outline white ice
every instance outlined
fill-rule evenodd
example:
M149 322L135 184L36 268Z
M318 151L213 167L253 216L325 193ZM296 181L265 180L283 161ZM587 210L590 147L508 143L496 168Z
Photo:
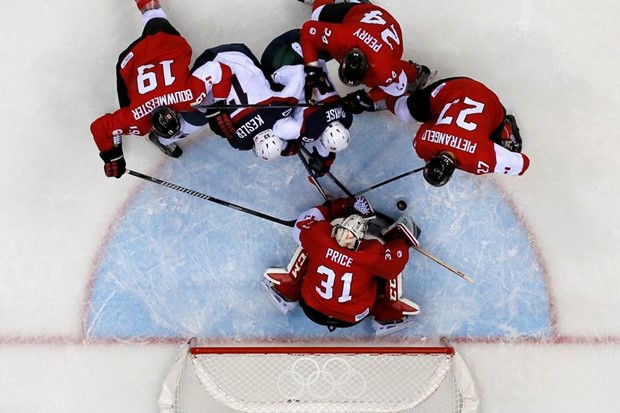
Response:
M132 0L101 1L1 2L0 114L6 142L0 156L0 229L0 412L155 412L160 384L182 338L194 333L216 338L284 339L286 330L302 337L321 338L327 335L297 314L281 319L255 284L265 265L285 265L293 245L284 227L127 176L119 180L106 178L88 127L94 118L117 107L114 66L118 54L141 33L141 19ZM501 2L487 0L423 2L376 0L398 18L405 32L406 56L438 70L440 77L467 75L489 85L518 118L532 166L524 177L456 177L446 189L431 190L415 175L368 194L374 204L395 215L394 201L406 198L411 213L422 227L426 247L477 280L473 287L417 255L413 255L406 290L423 308L418 329L398 336L398 340L427 341L451 332L479 383L483 412L618 412L615 391L620 379L620 320L615 313L620 295L616 255L619 251L618 184L620 81L617 75L620 4L607 0L595 3L535 1ZM320 202L295 159L269 165L259 162L249 153L237 153L206 131L183 146L186 152L178 162L167 159L146 140L128 137L124 145L129 168L290 220L310 202ZM161 1L171 21L186 36L196 55L209 46L242 41L259 54L271 38L304 22L310 10L295 0ZM412 131L386 115L374 113L355 121L356 139L334 166L334 173L355 191L420 165L409 145ZM212 288L214 279L223 293L212 303L199 288ZM366 324L339 337L364 339L370 331ZM224 316L245 309L244 320L226 324Z

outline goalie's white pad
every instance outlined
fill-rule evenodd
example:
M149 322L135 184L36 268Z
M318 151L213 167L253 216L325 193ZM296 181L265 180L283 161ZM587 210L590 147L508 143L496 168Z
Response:
M420 235L421 231L415 223L412 218L407 215L401 215L398 220L387 228L382 231L382 235L387 239L391 236L395 236L394 231L400 231L405 237L408 241L409 245L414 247L418 247L419 243L417 237Z
M372 322L373 329L375 330L375 337L381 337L399 331L411 326L414 322L414 319L410 316L404 316L401 320L385 323L380 323L373 319Z
M301 247L300 245L295 251L286 269L278 268L269 268L264 272L264 277L275 285L280 285L283 283L291 283L296 282L300 275L301 270L303 269L308 257Z
M264 278L261 281L261 285L264 290L267 294L270 300L280 312L284 315L296 308L299 302L292 302L288 301L283 297L276 291L274 289L271 282L268 279Z

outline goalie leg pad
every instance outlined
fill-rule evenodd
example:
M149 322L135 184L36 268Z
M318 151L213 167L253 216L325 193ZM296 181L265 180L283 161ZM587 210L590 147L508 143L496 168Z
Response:
M276 292L289 301L295 301L299 300L301 289L301 283L307 267L307 260L308 256L301 247L298 247L292 257L286 269L278 268L270 268L265 271L264 276L271 284Z
M406 316L411 316L419 314L420 310L419 306L414 302L406 298L402 298L402 272L398 277L385 283L385 287L377 292L377 299L370 312L378 322L393 322L401 319Z

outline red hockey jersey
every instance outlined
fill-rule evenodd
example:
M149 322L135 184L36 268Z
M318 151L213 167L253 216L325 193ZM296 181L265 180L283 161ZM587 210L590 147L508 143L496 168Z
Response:
M431 93L431 120L422 124L416 134L413 143L417 155L427 162L442 151L449 151L455 156L458 169L474 174L498 173L512 175L522 175L529 166L529 158L524 154L512 152L493 142L490 138L491 133L504 121L505 111L498 97L482 83L468 78L454 78L441 83Z
M326 53L340 62L347 52L354 48L358 48L365 54L368 64L368 69L363 84L371 88L370 95L374 101L390 95L399 96L405 92L408 76L412 78L417 75L409 63L402 60L403 52L403 40L402 31L397 21L385 10L375 5L369 4L360 4L350 10L342 22L333 23L311 20L304 23L301 29L301 37L300 42L305 62L310 63L319 60L319 53ZM315 8L321 5L315 2Z
M187 111L192 109L192 104L202 101L212 89L214 84L219 83L228 76L226 68L212 63L209 71L196 71L193 76L189 70L192 51L190 46L183 37L160 32L142 39L133 46L119 66L120 75L127 87L129 105L102 116L94 121L90 128L99 151L107 151L117 144L121 143L122 135L145 135L151 130L149 115L152 110L160 106L168 106L178 111Z
M299 240L303 249L308 255L308 266L303 280L301 293L304 300L309 306L322 313L343 321L356 322L367 316L376 299L377 289L376 277L394 279L402 272L409 258L408 246L402 238L389 241L384 245L377 240L362 240L357 252L340 246L331 235L330 212L327 207L322 206L312 209L296 222L296 227L299 231Z

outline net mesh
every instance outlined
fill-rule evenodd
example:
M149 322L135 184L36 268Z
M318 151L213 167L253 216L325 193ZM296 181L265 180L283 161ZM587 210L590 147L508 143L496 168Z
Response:
M403 412L420 413L461 412L463 401L452 368L452 354L436 353L413 353L392 354L326 353L288 354L284 353L266 354L188 354L186 358L174 392L174 400L168 411L178 413L236 412L265 413L292 413L311 412L358 413Z

